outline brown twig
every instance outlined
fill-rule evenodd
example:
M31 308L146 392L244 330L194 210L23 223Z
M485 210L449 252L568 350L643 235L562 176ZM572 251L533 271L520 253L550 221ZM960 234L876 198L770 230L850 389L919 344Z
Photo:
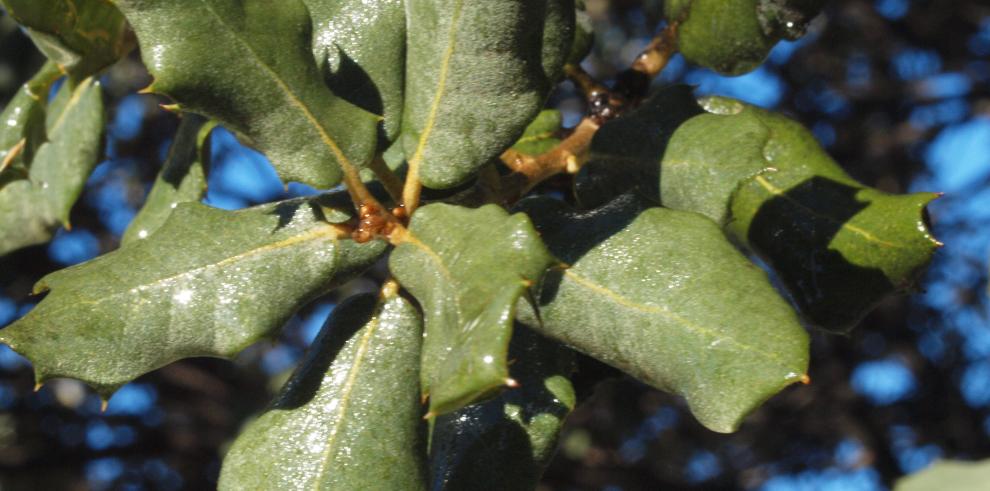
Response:
M561 143L549 151L538 156L526 155L511 149L502 154L501 160L513 172L503 178L501 184L503 201L507 203L514 202L534 187L551 177L564 172L576 174L588 157L592 138L600 126L608 120L619 116L625 111L637 105L647 93L651 80L663 70L676 50L676 39L677 23L671 23L658 34L634 61L631 67L620 74L612 91L592 77L576 64L565 65L565 73L585 96L588 103L588 114Z
M399 178L388 166L380 154L368 164L368 168L374 173L376 177L383 186L391 198L396 203L402 203L403 182Z
M670 24L654 37L644 50L637 57L629 68L618 75L614 91L619 93L623 97L630 100L640 99L647 94L651 81L663 70L677 49L677 34L678 24L675 22Z
M600 126L592 117L586 117L575 128L573 132L558 145L546 153L536 156L523 154L511 149L503 153L501 157L503 163L514 172L503 178L502 187L503 199L507 202L513 202L537 185L549 178L563 172L575 174L587 159L592 137Z

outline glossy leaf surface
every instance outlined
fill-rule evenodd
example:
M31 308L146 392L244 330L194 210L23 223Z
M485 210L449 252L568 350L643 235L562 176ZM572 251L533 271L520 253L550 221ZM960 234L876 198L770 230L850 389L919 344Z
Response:
M27 28L27 32L38 48L65 73L77 80L90 76L109 66L128 53L134 46L134 39L121 12L109 0L0 0L4 8L18 23Z
M367 111L384 117L380 145L384 145L397 137L401 123L405 70L406 19L404 2L400 0L304 0L311 14L313 26L313 49L319 68L327 84L336 95Z
M370 160L375 149L378 117L334 95L325 85L312 55L310 17L302 0L118 0L118 4L137 33L144 61L155 80L150 89L175 99L183 109L210 117L246 136L271 160L283 181L297 181L327 189L341 181L343 170L358 168Z
M741 182L764 172L773 165L765 158L764 149L770 137L770 132L757 111L747 111L742 103L724 98L703 98L704 110L677 127L662 158L659 183L663 204L669 207L701 213L723 225L730 221L730 198Z
M7 182L28 177L28 168L37 149L46 139L46 122L47 96L51 83L60 76L57 67L51 62L45 64L31 80L21 86L0 113L0 190Z
M47 297L27 315L0 333L0 340L33 361L38 382L57 377L72 377L88 383L105 397L133 378L181 358L197 356L229 357L278 328L301 306L368 267L384 252L385 244L379 240L360 245L346 238L341 228L324 220L335 211L321 208L321 198L291 200L237 211L224 211L193 202L179 205L162 227L147 239L73 267L49 274L34 287L37 292L51 290Z
M64 84L51 102L45 115L45 140L33 153L29 162L23 164L29 168L27 179L13 179L0 189L0 255L28 246L46 242L60 224L67 225L71 208L80 194L88 176L101 157L102 138L105 122L104 109L100 85L91 79L86 79L74 87Z
M464 182L478 169L513 144L542 106L552 84L559 75L572 43L574 15L573 0L509 0L497 2L461 0L407 0L407 51L405 103L402 128L402 140L405 154L425 186L433 188L449 188Z
M378 302L371 294L354 297L337 307L297 370L270 407L241 433L225 457L219 484L220 490L264 489L297 490L421 490L427 487L425 456L425 427L419 402L418 373L422 327L419 313L411 303L394 294Z
M147 238L164 223L168 216L180 203L200 201L206 192L209 149L205 144L207 139L215 124L196 114L187 113L181 121L165 162L141 209L129 225L121 240L123 245Z
M613 366L657 388L684 396L697 420L714 431L733 432L746 414L784 387L802 379L808 365L808 339L793 310L774 290L764 273L738 252L713 221L698 214L661 208L642 209L634 198L627 195L600 209L584 213L571 211L561 202L541 197L524 201L520 207L530 215L553 253L572 267L546 278L542 289L538 319L522 308L524 322L538 331Z
M675 134L662 164L661 186L664 206L699 212L725 224L732 235L758 253L776 270L804 314L813 324L832 331L849 331L881 300L892 293L911 291L939 244L931 235L924 218L925 206L938 195L931 193L892 195L861 185L845 173L823 150L809 131L787 118L728 99L710 98L703 103L710 112L686 122Z
M530 284L540 278L553 261L527 217L521 214L510 215L495 204L473 209L444 204L431 204L418 210L412 219L409 239L394 250L389 263L392 274L418 300L424 311L426 324L421 377L423 393L430 396L430 413L441 414L454 411L507 384L509 375L506 360L516 303Z
M663 156L671 136L683 122L703 112L694 99L691 87L684 85L673 85L658 90L638 108L620 118L607 121L596 133L592 140L590 160L580 169L575 181L575 195L583 207L590 208L601 206L618 196L632 190L644 200L660 203L658 183L660 170L658 163Z
M566 417L574 407L576 402L574 390L568 378L574 369L574 355L572 351L531 331L523 326L517 326L510 346L511 374L521 387L506 390L496 398L438 417L433 430L431 450L431 490L473 490L482 485L486 489L522 490L535 489L544 470L555 452L558 436Z

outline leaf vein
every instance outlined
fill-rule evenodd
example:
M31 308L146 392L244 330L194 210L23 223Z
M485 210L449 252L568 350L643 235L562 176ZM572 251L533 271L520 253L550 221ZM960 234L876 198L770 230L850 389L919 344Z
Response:
M875 236L869 232L855 225L850 224L846 222L841 222L828 215L821 214L789 196L785 192L768 181L761 175L757 175L755 179L766 191L775 196L783 199L812 215L838 225L862 237L869 242L873 242L882 246L900 249L905 248L904 246L883 240Z
M337 439L345 413L348 408L354 389L356 380L369 347L370 341L379 325L381 312L376 312L374 320L367 326L366 331L362 336L353 362L348 372L348 376L342 389L341 398L336 417L326 446L320 468L313 486L313 490L320 490L323 478L326 474L327 469L334 454Z
M783 368L787 368L786 363L777 354L759 349L755 347L741 342L735 338L723 336L718 333L678 315L663 307L635 302L608 288L581 276L570 269L565 271L564 275L570 278L577 284L587 289L600 294L615 303L636 310L649 313L659 314L685 327L690 331L701 336L721 340L726 340L743 350L753 352L774 362Z

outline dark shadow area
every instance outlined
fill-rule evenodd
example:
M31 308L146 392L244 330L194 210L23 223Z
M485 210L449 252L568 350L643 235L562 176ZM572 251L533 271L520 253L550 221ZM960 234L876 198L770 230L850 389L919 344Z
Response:
M289 225L299 208L305 205L309 206L318 216L322 218L322 211L310 201L305 199L296 199L278 202L272 209L271 214L278 216L278 221L273 232L281 229Z
M601 206L610 200L631 189L643 199L656 204L660 203L660 164L671 136L682 123L704 111L695 101L692 87L687 85L669 85L658 90L638 108L621 118L607 122L596 132L591 144L591 159L582 167L575 180L574 186L579 203L586 209Z
M200 152L197 143L198 134L206 118L194 113L186 113L172 144L164 167L161 172L161 179L175 189L179 189L183 180L197 161L203 166L204 177L209 178L209 161L211 157L211 152L207 151ZM204 140L204 149L210 149L210 136ZM181 156L175 153L182 152Z
M313 343L279 396L272 404L271 409L282 409L289 410L298 408L311 401L319 389L327 371L348 340L362 328L374 314L377 304L376 296L368 294L351 297L336 308L334 314L328 320Z
M751 222L747 239L751 247L761 255L777 273L787 287L798 306L811 323L826 330L845 331L855 324L895 288L881 270L852 265L841 252L831 249L830 243L846 223L870 205L855 198L860 189L822 177L813 177L786 191L784 195L773 197L762 204Z
M543 382L554 375L568 376L572 371L573 363L571 353L516 322L509 352L510 370L513 378L519 382L520 388L504 391L495 398L437 418L432 447L431 489L467 489L513 491L527 488L536 482L545 463L537 460L538 452L546 453L545 449L535 449L525 428L506 414L508 404L518 408L520 421L529 426L539 414L551 415L563 421L568 412ZM505 454L513 455L513 459L504 459Z
M338 47L339 66L336 71L331 71L329 64L325 64L323 76L325 83L333 92L337 96L367 111L377 115L382 115L384 111L383 101L380 90L366 71L344 51Z

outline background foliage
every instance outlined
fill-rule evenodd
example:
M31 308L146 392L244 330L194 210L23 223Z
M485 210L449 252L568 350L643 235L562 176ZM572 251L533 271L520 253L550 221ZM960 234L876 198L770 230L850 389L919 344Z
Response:
M545 489L821 489L882 489L900 475L917 471L939 457L974 459L990 456L990 328L985 294L990 206L990 7L980 0L834 0L804 40L779 44L764 67L734 79L687 66L678 55L657 82L685 81L699 86L699 93L727 95L790 114L806 125L848 172L864 183L891 192L934 190L948 193L931 207L936 235L948 246L937 255L923 294L887 302L847 338L812 336L811 385L790 388L754 414L736 435L715 434L698 425L679 401L626 378L604 381L568 421L560 451L543 479ZM247 417L264 406L312 340L337 299L325 297L301 312L275 343L256 346L241 355L236 364L203 358L173 364L124 387L101 415L99 398L75 381L58 380L33 394L31 369L22 358L0 345L0 485L14 489L208 489L216 486L220 456ZM0 326L24 314L37 301L28 295L35 278L115 248L155 176L179 121L157 105L162 99L131 94L150 80L135 57L115 66L102 80L111 112L106 161L96 169L71 217L72 231L59 230L52 244L30 248L0 259ZM312 191L295 183L284 189L263 157L241 145L222 129L213 136L207 204L232 209ZM588 1L599 37L587 69L606 80L626 65L652 35L660 14L658 1ZM42 57L9 19L0 16L0 89L4 101L41 65ZM580 96L567 86L553 95L551 104L563 109L566 124L575 124L583 108ZM582 357L577 382L613 375L612 370ZM349 283L340 296L374 288L366 279Z

